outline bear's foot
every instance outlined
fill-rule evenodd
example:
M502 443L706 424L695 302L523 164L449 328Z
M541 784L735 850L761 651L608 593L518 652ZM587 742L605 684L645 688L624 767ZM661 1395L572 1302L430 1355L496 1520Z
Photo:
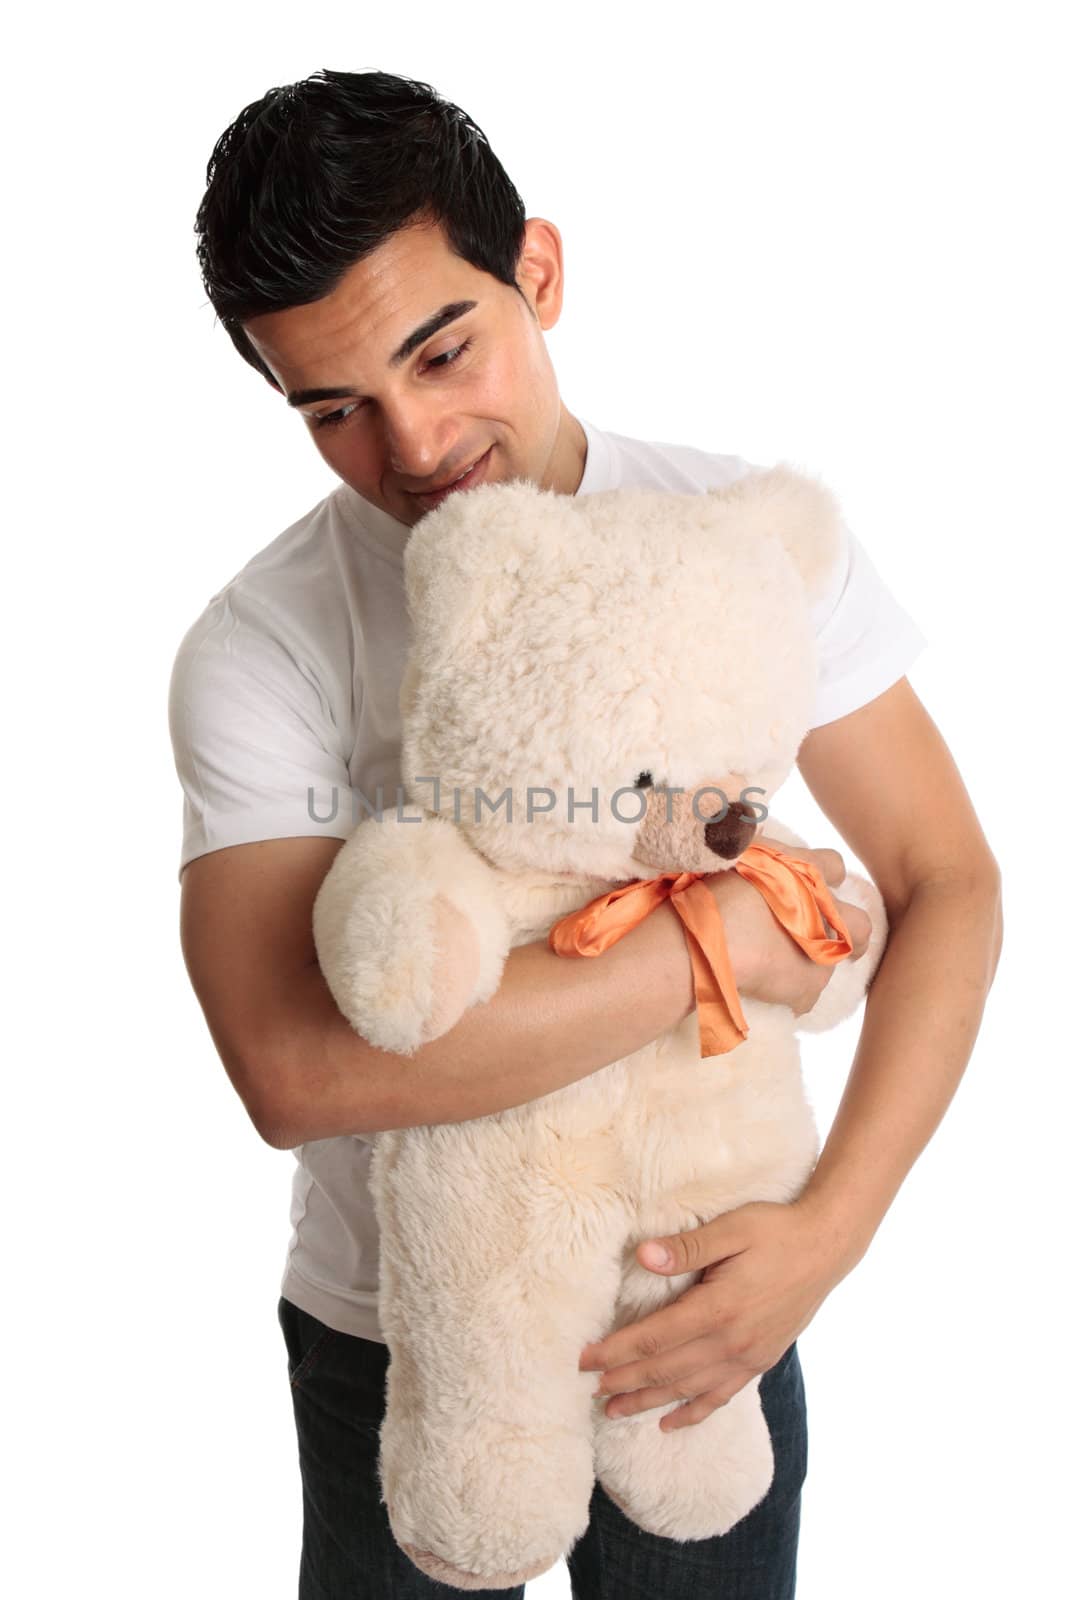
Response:
M435 1430L418 1429L388 1412L381 1436L380 1480L393 1538L415 1566L431 1578L460 1589L508 1589L543 1574L567 1553L586 1528L594 1482L591 1435L560 1427L531 1428L484 1418L457 1430L436 1419Z
M615 1420L599 1414L595 1439L595 1471L604 1492L634 1524L647 1531L679 1542L724 1535L767 1495L774 1473L773 1450L758 1392L758 1378L698 1424L664 1432L658 1421L676 1407L669 1405Z
M555 1556L514 1572L503 1572L486 1575L465 1572L431 1553L402 1543L400 1548L420 1571L438 1582L464 1590L506 1589L519 1586L551 1569L559 1557Z

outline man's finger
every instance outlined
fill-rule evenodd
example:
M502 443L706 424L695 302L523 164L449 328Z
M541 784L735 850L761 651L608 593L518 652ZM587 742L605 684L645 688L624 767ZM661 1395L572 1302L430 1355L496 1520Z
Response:
M737 1253L741 1246L732 1212L726 1212L709 1222L677 1234L642 1242L638 1247L638 1260L644 1266L667 1275L676 1275L706 1267Z
M706 1393L693 1400L679 1406L659 1420L660 1430L667 1431L695 1424L704 1420L715 1410L728 1403L750 1379L744 1376L741 1380L735 1380L729 1387Z
M804 860L818 869L828 886L833 886L842 882L846 874L844 859L838 850L827 848L813 849L794 845L783 840L776 839L771 835L765 835L766 842L797 858Z
M845 924L853 945L853 950L849 959L856 959L864 953L868 946L872 929L871 919L864 909L844 900L839 900L836 896L832 896L838 914ZM828 936L831 931L826 928Z
M584 1348L579 1358L579 1370L606 1373L622 1367L656 1362L668 1355L673 1362L678 1360L678 1348L696 1339L717 1336L723 1317L716 1311L714 1301L709 1308L707 1285L694 1284L674 1301L623 1327ZM625 1376L636 1381L640 1376L632 1371Z
M814 864L818 869L828 886L839 884L843 881L846 874L845 862L840 852L833 849L816 849L809 852Z
M605 1401L604 1415L610 1420L657 1408L680 1400L693 1403L698 1399L684 1383L673 1383L668 1385L644 1387L621 1394L615 1394Z
M605 1372L624 1366L653 1360L708 1332L706 1314L692 1314L683 1295L676 1301L586 1347L580 1355L579 1370Z

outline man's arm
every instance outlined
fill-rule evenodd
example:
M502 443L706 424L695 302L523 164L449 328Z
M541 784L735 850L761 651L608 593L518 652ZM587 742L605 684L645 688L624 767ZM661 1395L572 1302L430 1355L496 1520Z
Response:
M958 770L939 731L905 678L866 708L808 734L798 764L813 797L879 885L887 904L891 936L867 1001L863 1025L849 1080L805 1197L847 1258L862 1255L907 1173L941 1121L970 1058L999 958L1003 934L1000 874Z
M342 840L296 837L228 847L193 859L182 874L181 936L187 967L220 1057L262 1138L280 1149L331 1136L473 1119L541 1097L633 1052L679 1022L694 1005L690 960L682 923L666 903L595 961L569 961L556 956L543 939L511 951L497 995L469 1010L449 1032L406 1057L374 1048L356 1034L336 1007L315 960L311 914L315 896ZM731 870L710 880L718 901L740 993L810 1009L831 973L807 959L774 919L759 893ZM845 873L836 851L795 851L816 863L831 888ZM863 912L840 905L860 950L865 941Z
M618 1331L582 1354L582 1369L606 1369L601 1389L620 1398L610 1402L609 1416L626 1415L684 1397L689 1401L660 1422L665 1429L697 1423L782 1356L830 1291L860 1260L900 1185L942 1118L970 1056L999 956L1002 934L999 872L954 761L931 718L905 678L865 707L809 733L797 761L813 796L881 889L890 918L889 941L868 994L862 1031L847 1087L818 1163L802 1195L792 1205L745 1205L685 1234L641 1243L639 1259L651 1270L677 1273L704 1267L704 1278L667 1308ZM657 1242L669 1252L664 1263L651 1258Z

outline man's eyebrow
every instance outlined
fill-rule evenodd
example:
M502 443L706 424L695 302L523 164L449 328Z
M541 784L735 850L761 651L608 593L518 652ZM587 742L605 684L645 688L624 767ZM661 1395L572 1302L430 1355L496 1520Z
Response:
M407 336L389 358L388 364L392 369L400 365L418 348L444 327L476 308L478 303L472 300L445 304L427 318ZM297 407L317 401L345 398L354 394L354 390L344 387L325 387L296 390L286 398L290 407Z

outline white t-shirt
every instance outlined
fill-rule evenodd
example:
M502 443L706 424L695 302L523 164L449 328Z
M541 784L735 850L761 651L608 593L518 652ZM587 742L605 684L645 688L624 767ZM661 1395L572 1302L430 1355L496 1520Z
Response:
M409 529L342 484L259 553L215 595L180 643L170 683L170 725L176 765L184 793L184 824L179 873L189 860L218 848L264 839L324 834L345 839L361 815L356 792L370 803L395 804L401 775L398 694L409 638L403 579L403 551ZM290 1243L281 1289L290 1301L337 1330L383 1342L377 1315L378 1233L366 1181L371 1144L355 1135L307 1143L295 1151ZM840 718L877 697L907 672L927 640L885 585L852 532L838 569L813 611L820 646L815 726ZM578 494L630 486L693 493L726 485L753 468L745 459L604 433L582 420L589 450Z

